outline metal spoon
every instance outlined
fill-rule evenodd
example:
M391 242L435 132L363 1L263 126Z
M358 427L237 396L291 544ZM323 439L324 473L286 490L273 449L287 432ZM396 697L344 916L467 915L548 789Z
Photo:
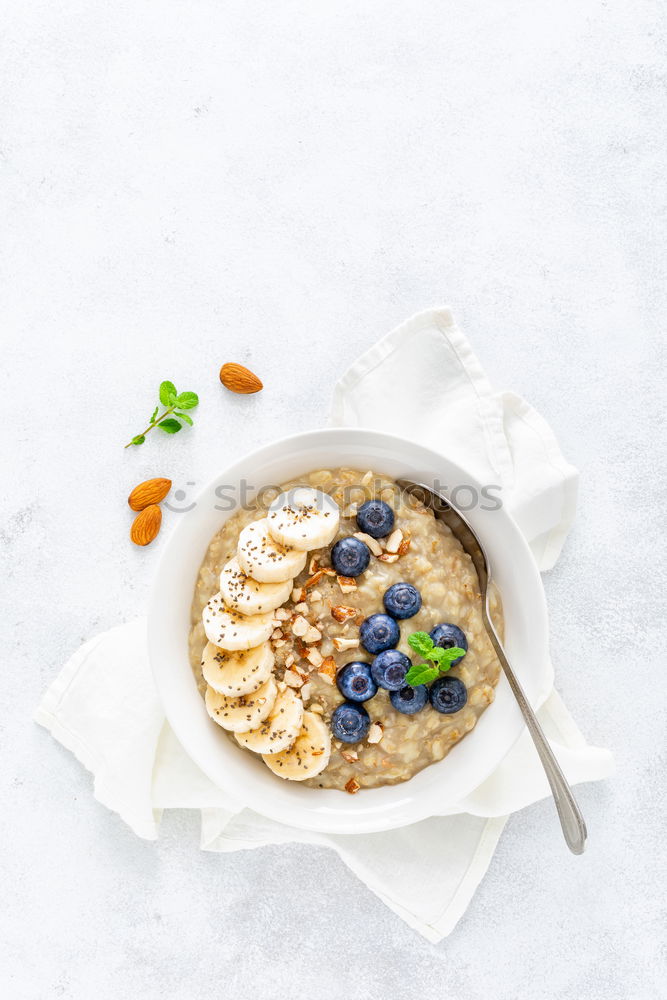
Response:
M522 713L549 781L565 840L573 854L583 854L587 833L584 820L570 787L519 682L510 665L490 617L488 599L488 593L492 575L488 556L467 520L452 504L426 486L405 480L398 480L398 485L406 492L416 497L426 506L434 510L434 515L445 522L471 558L479 579L483 622L489 637Z

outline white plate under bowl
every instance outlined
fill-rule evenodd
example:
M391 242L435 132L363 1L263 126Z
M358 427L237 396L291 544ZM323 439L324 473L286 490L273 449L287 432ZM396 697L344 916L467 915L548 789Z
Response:
M188 646L191 601L198 571L210 540L233 512L224 498L239 497L241 480L255 489L284 482L315 469L346 466L424 482L445 484L450 490L462 483L480 491L482 484L446 458L407 440L369 430L342 428L315 431L281 439L244 457L219 474L200 494L193 509L181 516L164 550L150 600L148 630L151 665L168 721L181 744L206 775L234 801L280 822L310 830L347 834L387 830L456 811L456 805L494 770L522 733L523 720L503 675L498 684L495 701L481 716L475 728L443 760L425 769L406 782L349 795L342 791L311 788L277 778L260 760L236 747L207 714L189 665ZM487 548L504 605L507 653L534 707L543 701L552 685L545 598L539 573L523 535L505 509L485 510L479 505L467 515Z

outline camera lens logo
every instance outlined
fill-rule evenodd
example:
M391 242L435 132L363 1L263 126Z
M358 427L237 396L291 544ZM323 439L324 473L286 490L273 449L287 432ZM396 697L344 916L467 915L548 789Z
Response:
M164 501L164 506L171 511L177 513L182 513L190 511L196 507L196 503L194 500L185 505L185 502L188 498L188 491L181 488L175 490L170 498ZM188 481L185 487L193 487L197 484L193 481Z

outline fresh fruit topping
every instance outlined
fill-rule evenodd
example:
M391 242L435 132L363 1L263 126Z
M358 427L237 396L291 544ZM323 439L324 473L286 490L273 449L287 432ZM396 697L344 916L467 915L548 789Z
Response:
M354 537L346 537L338 541L333 547L331 553L332 564L336 573L344 577L357 577L367 569L370 559L370 552L368 547L365 543Z
M270 535L267 518L263 518L250 523L240 532L237 549L237 557L241 570L253 579L259 582L273 583L290 580L297 576L304 568L307 556L305 552L283 546Z
M278 609L290 596L292 588L292 579L275 583L261 583L246 575L241 568L237 559L233 558L225 566L220 575L220 592L225 603L229 608L244 615L253 615Z
M253 692L237 698L226 696L208 687L205 696L205 703L209 716L222 728L231 732L246 732L257 728L271 714L278 692L274 676L269 676L266 682Z
M209 642L203 650L201 663L202 675L209 687L221 694L236 697L251 693L259 688L270 677L274 664L274 654L268 642L245 650L233 652L222 649Z
M422 600L419 591L412 584L405 582L398 582L390 587L384 594L383 603L387 613L397 619L405 619L413 617L421 608Z
M316 776L324 770L329 762L331 751L331 735L324 721L313 711L304 711L302 729L291 747L279 753L263 755L263 760L276 775L285 779L300 781Z
M283 545L304 551L318 549L330 544L338 529L340 514L338 506L330 496L322 491L306 487L297 487L281 495L272 503L267 516L269 530L273 538Z
M225 605L220 593L211 598L203 610L202 619L205 633L210 643L229 651L245 650L261 645L269 639L275 627L275 620L273 612L247 616L230 609Z
M348 701L341 704L334 711L331 718L331 729L335 738L346 743L356 743L364 739L370 728L370 718L367 711L362 705Z
M467 701L467 689L459 678L452 676L443 676L434 681L430 689L429 696L432 707L437 711L443 714L452 714L462 709Z
M171 488L172 482L170 479L162 478L155 478L143 482L139 484L133 489L128 498L128 504L133 511L140 511L153 504L158 504L164 499Z
M288 687L277 695L274 705L267 719L258 727L245 733L237 733L235 737L240 745L258 754L272 755L288 749L296 740L302 727L304 708L301 698Z
M360 637L361 643L369 653L376 654L396 646L400 637L400 630L396 621L388 615L379 613L370 616L361 623L360 630Z
M404 687L406 675L411 666L411 661L405 654L396 649L388 649L379 653L375 658L371 666L372 677L378 686L389 691L397 691Z
M239 394L253 394L263 389L263 384L258 376L245 367L237 363L230 362L222 365L219 375L221 383L228 389L233 392Z
M356 516L357 524L360 530L374 538L384 538L392 532L394 525L394 514L392 509L386 502L379 500L369 500L360 507Z
M415 714L424 708L428 700L429 694L428 689L424 684L416 687L407 686L395 691L391 691L389 696L392 706L399 712L409 715Z
M131 541L140 546L145 546L151 543L156 537L160 529L162 517L162 512L160 507L156 504L152 504L138 513L132 524L130 534Z
M457 647L465 651L468 649L468 643L464 632L456 625L449 623L442 623L435 626L430 632L430 636L435 646L444 649L449 649ZM460 656L453 660L450 665L455 667L464 657Z
M368 652L374 655L397 646L400 636L400 630L396 620L385 614L379 613L370 616L361 623L360 630L360 642Z
M371 666L366 662L354 661L346 664L339 672L336 679L339 690L345 698L355 702L365 702L374 696L377 692L377 684L371 672Z

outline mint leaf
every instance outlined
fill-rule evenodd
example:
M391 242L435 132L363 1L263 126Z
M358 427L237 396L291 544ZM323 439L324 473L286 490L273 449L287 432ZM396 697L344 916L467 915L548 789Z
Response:
M193 426L193 420L185 411L192 409L199 404L199 398L196 393L189 391L179 395L173 382L166 380L159 385L159 395L160 403L164 408L161 413L159 403L155 408L144 431L134 437L126 444L125 448L144 443L147 434L156 427L161 427L164 432L172 435L181 430L184 425ZM175 413L175 418L171 418L171 413Z
M159 428L169 434L174 434L183 429L181 425L176 419L170 418L164 420L157 425Z
M169 381L164 381L160 384L159 393L160 402L165 406L171 406L176 402L177 393L175 385Z
M465 655L465 651L458 647L454 647L445 649L436 646L429 655L429 658L438 664L441 670L449 670L453 661Z
M414 687L430 683L437 678L439 674L439 670L437 666L431 666L424 663L413 665L408 671L405 678L407 684Z
M446 655L447 651L439 647L435 646L428 655L429 659L438 666L440 670L445 670L449 669L451 663L450 659Z
M176 397L175 402L178 407L182 409L191 409L197 406L199 402L198 394L188 391L180 394Z
M427 658L434 646L433 642L428 633L417 631L409 636L407 641L411 648L420 655Z

